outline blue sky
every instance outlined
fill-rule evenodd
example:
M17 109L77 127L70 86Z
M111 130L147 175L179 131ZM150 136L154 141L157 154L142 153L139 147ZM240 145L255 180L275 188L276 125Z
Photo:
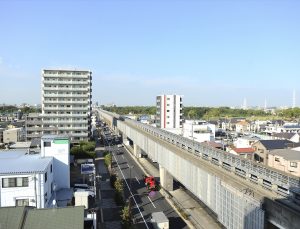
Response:
M93 73L93 100L102 104L114 102L118 105L155 105L155 95L167 93L175 93L184 95L184 105L211 106L240 106L246 97L248 105L264 106L265 97L269 106L292 106L292 91L296 89L297 105L300 105L300 0L291 1L261 0L254 1L198 0L168 0L154 1L136 0L84 1L76 0L32 1L28 0L18 1L0 0L0 103L41 103L41 68L65 68L90 69Z

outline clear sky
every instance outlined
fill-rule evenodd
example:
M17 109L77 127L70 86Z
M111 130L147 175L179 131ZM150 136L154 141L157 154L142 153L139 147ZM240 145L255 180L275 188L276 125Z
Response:
M155 96L159 94L175 93L184 95L184 105L213 106L240 106L246 97L248 105L263 106L266 97L268 105L283 106L291 106L293 90L297 92L297 105L300 105L300 1L278 0L235 0L230 1L222 0L148 0L81 0L23 1L0 0L0 103L41 103L41 68L67 68L88 69L93 72L93 100L102 104L114 102L118 105L155 105Z

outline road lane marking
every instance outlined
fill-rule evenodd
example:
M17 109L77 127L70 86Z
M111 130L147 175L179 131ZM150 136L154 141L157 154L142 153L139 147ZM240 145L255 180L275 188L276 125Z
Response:
M156 207L148 195L149 202L150 201L154 208L156 208Z
M137 177L135 177L135 178L139 184L140 184L140 183Z
M137 206L139 212L145 224L147 229L150 229L139 207L133 194L131 191L129 186L123 173L123 172L120 167L118 161L113 153L112 155L117 163L119 170L120 171L125 182L130 194L132 194L129 196L133 196L130 198L133 198L134 201L136 206Z

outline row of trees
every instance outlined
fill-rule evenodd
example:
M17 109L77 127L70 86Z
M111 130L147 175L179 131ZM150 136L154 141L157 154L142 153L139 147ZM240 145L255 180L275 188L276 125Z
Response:
M123 181L119 178L117 176L113 171L111 167L112 165L112 155L108 152L104 152L103 157L104 155L104 163L108 169L108 170L110 174L110 181L112 186L115 190L115 194L114 199L117 205L119 206L123 206L122 210L121 211L121 216L123 227L123 228L127 229L132 228L132 223L131 214L129 206L125 204L123 192L124 191L123 186Z
M40 108L28 107L19 108L15 106L11 105L4 105L0 106L0 113L3 114L5 113L6 114L16 113L20 108L21 112L26 114L29 113L40 113L41 111L41 109Z
M224 117L263 117L271 119L280 117L286 119L296 119L300 118L300 108L294 108L283 110L277 110L277 115L273 115L269 113L262 110L250 109L245 110L243 109L232 109L229 107L220 107L216 108L206 107L183 107L183 114L184 118L189 119L214 119ZM124 107L102 107L106 110L117 113L122 115L131 113L132 114L143 114L154 115L156 112L156 107L148 106L128 106Z
M123 107L101 107L104 109L108 111L116 113L121 115L125 115L130 113L135 114L142 114L155 115L156 113L156 107L152 106L127 106Z

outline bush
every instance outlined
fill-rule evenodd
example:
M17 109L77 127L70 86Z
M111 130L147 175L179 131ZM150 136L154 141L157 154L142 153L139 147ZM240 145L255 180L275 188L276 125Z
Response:
M112 160L112 155L110 154L106 154L104 158L104 162L107 167L111 166Z
M79 146L73 146L70 151L71 155L74 155L75 159L89 158L93 158L93 160L96 156L95 149L95 142L82 142L84 141L80 142Z
M123 190L123 184L122 180L117 178L115 182L114 181L114 186L116 190L116 191L121 193Z
M123 228L127 229L132 228L132 224L131 215L130 211L129 206L124 206L124 207L121 212L121 216Z

